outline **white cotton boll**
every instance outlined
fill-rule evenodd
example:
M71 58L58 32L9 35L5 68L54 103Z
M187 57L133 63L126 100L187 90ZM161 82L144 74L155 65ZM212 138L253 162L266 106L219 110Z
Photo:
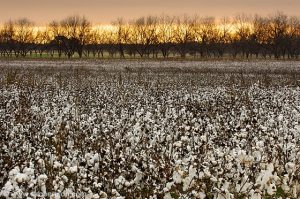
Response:
M270 195L274 195L274 194L276 191L276 185L273 183L269 183L271 184L267 185L267 193Z
M168 182L163 190L165 192L169 192L174 184L174 182Z
M210 179L211 181L215 183L219 181L218 180L216 177L212 176Z
M205 176L210 177L211 175L210 171L208 169L204 169L204 172Z
M192 149L190 145L188 145L187 148L188 151L190 152Z
M203 192L201 192L198 194L200 199L205 199L206 198L206 194Z
M92 197L92 199L100 199L100 198L99 194L93 194Z
M39 175L37 179L38 184L41 189L42 193L45 194L46 194L46 188L45 184L47 179L47 175L43 174L41 175Z
M47 175L43 174L41 175L39 175L37 179L39 185L41 185L45 183L47 179Z
M10 193L14 190L14 187L10 181L8 181L1 190L0 195L1 196L6 197L4 198L9 198Z
M49 131L50 132L46 132L45 136L49 138L53 137L54 133L53 135L53 132Z
M267 166L267 170L271 172L275 171L274 170L274 164L273 163L269 163Z
M71 188L67 188L63 191L63 195L67 198L74 198L75 194Z
M196 177L197 169L195 168L191 165L189 168L189 178L192 179L195 177Z
M122 175L120 176L116 179L115 180L115 184L120 190L122 187L124 183L125 185L126 180Z
M42 167L46 166L45 165L45 164L44 160L40 158L38 161L38 164Z
M147 112L145 115L145 120L150 120L152 115L152 113L151 112Z
M101 190L99 195L101 199L107 199L107 197L108 197L106 193L102 191Z
M181 139L182 142L187 142L189 140L187 136L182 136Z
M262 155L260 151L254 151L253 154L254 160L258 162L261 161Z
M143 174L141 172L137 172L135 177L133 181L135 184L139 184L142 178L143 178Z
M29 179L29 178L26 174L20 173L19 173L15 176L15 180L18 184L19 183L27 182Z
M9 178L11 179L20 172L20 170L18 166L16 167L9 172Z
M249 195L250 196L249 199L262 199L261 194L257 192L256 192L252 189L251 188Z
M78 171L78 167L76 166L72 166L74 167L70 167L69 170L70 173L76 173Z
M93 134L97 134L98 130L97 128L93 128Z
M174 182L178 184L182 182L182 176L178 173L180 172L174 171L173 174L173 178Z
M182 142L181 141L177 141L176 143L175 141L173 145L176 147L181 147L182 146Z
M219 163L215 160L211 160L211 164L214 166L215 166Z
M207 139L206 135L202 135L200 138L201 141L207 141Z
M287 193L290 191L290 185L288 185L288 177L289 176L285 175L282 180L282 184L281 187L284 192Z
M171 135L167 135L166 138L167 143L168 142L172 140L172 136Z
M56 190L63 191L65 187L64 185L64 181L60 180L58 183L58 185L56 185Z
M289 163L286 163L285 167L288 173L290 174L294 172L295 168L295 164L291 162L287 162Z
M11 192L11 197L8 198L19 199L23 197L20 197L24 194L23 193L21 189L16 189L12 194Z
M69 139L67 143L67 147L68 149L72 149L74 146L74 140L73 139Z
M47 190L46 192L46 186L44 185L42 185L41 188L42 193L45 194L46 194Z
M264 126L260 126L261 130L264 132L266 132L268 129L268 127Z
M64 182L68 182L68 177L66 175L62 175L61 178Z
M132 165L131 171L133 172L137 172L139 169L134 165Z
M194 178L196 175L197 170L191 166L189 168L189 175L185 178L183 180L183 191L187 191L192 184L193 183L191 183Z
M115 146L116 149L120 149L121 146L120 143L117 143Z
M280 114L277 119L278 119L279 122L283 121L284 116L281 114Z
M190 187L191 179L189 177L185 177L187 178L184 178L182 182L183 182L183 186L182 189L183 191L187 191Z
M62 167L62 164L57 161L55 161L53 165L54 170L55 169L58 169Z
M87 199L93 199L93 193L89 192L90 193L85 194L84 198Z
M167 194L166 192L163 199L173 199L170 193L171 192L167 192Z
M60 199L61 197L59 193L53 193L50 195L50 199Z
M131 183L127 181L124 183L125 187L127 187L131 186Z

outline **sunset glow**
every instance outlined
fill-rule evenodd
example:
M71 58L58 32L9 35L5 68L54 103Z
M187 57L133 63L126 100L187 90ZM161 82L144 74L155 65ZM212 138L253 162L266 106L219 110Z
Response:
M221 17L226 16L232 16L238 13L242 13L266 15L274 13L276 11L282 11L290 15L294 15L299 16L300 0L249 0L245 1L239 0L184 0L167 0L163 1L159 0L90 0L83 1L79 0L51 0L53 1L45 0L41 1L31 0L13 0L9 1L2 1L0 8L0 24L11 19L14 20L19 18L26 17L40 25L44 25L54 20L60 20L67 16L77 14L86 16L91 21L94 23L108 24L120 17L129 20L142 16L152 15L159 16L163 14L179 16L186 14L190 15L211 16Z

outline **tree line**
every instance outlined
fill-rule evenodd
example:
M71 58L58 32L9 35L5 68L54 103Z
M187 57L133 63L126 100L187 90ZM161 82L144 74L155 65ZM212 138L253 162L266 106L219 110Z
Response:
M93 57L102 58L106 56L124 58L128 57L135 58L167 58L172 57L219 58L225 57L240 58L264 58L287 59L298 59L300 52L300 18L288 16L279 12L268 17L256 15L251 17L242 14L238 15L231 19L227 18L217 19L213 17L171 17L166 15L158 17L151 16L143 17L130 21L126 21L122 19L118 19L109 26L96 27L89 20L84 17L76 16L70 16L62 20L49 23L45 28L37 28L34 23L27 19L21 19L4 23L0 29L0 57L22 57L31 56L42 57L46 55L49 57L65 57L70 58L75 57L84 58Z

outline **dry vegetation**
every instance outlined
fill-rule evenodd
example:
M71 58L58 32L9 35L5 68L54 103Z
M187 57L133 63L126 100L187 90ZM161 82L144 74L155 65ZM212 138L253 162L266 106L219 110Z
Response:
M0 81L0 198L35 198L34 194L39 194L41 198L126 198L216 198L220 199L239 198L300 198L300 75L297 62L131 62L114 61L102 62L2 62L1 62Z

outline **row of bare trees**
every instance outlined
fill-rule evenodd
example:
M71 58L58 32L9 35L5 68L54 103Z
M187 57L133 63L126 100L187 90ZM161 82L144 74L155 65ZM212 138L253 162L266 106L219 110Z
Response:
M129 22L119 19L114 22L109 26L93 26L85 17L73 16L68 17L60 21L53 21L46 27L37 27L30 21L26 19L22 19L5 23L0 30L0 55L3 57L24 57L28 56L67 57L106 57L104 56L125 58L126 57L154 57L156 58L161 57L165 58L172 57L213 57L218 58L222 57L243 58L259 57L268 58L298 58L300 53L300 19L296 17L290 17L282 13L278 13L267 17L258 16L250 17L242 14L237 16L232 19L227 18L217 19L210 17L201 18L199 17L173 17L167 16L155 17L151 16L147 17L142 17Z

